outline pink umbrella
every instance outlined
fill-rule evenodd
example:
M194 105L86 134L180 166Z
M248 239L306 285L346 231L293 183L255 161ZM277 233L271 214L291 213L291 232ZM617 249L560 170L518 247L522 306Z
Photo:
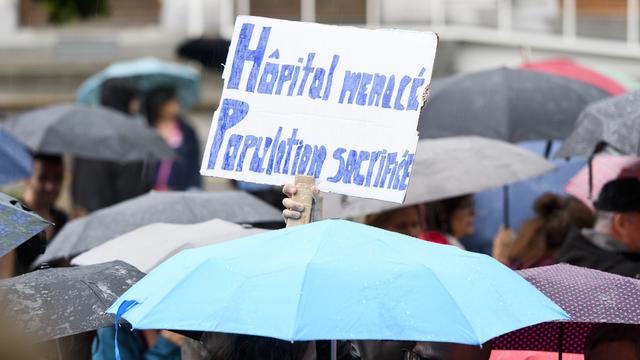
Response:
M564 264L558 264L518 271L518 273L547 296L570 315L570 320L547 322L520 329L492 339L494 350L521 350L555 352L560 359L564 358L564 353L578 354L583 352L586 338L596 324L617 324L640 325L640 280L590 269Z
M573 177L569 181L564 189L565 192L576 197L593 210L594 210L593 202L599 194L604 184L618 177L640 177L640 158L627 156L597 156L593 158L591 165L592 169L592 186L590 191L589 170L589 166L586 166Z
M557 360L558 356L557 352L529 351L507 350L492 350L490 360ZM581 354L576 354L565 353L563 356L563 360L583 360L585 355Z

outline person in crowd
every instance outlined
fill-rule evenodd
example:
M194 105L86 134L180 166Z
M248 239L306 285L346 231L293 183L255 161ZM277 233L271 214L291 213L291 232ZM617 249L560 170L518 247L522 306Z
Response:
M585 340L584 360L608 360L612 359L621 360L636 360L640 359L640 327L636 325L622 324L602 324L594 327Z
M368 225L387 230L418 238L423 232L423 223L421 220L420 211L420 207L416 205L412 206L408 206L379 213L368 215L365 218L365 223Z
M295 360L321 360L330 358L331 341L290 342L267 337L222 333L205 332L199 342L187 340L183 342L182 360L250 360L288 359ZM359 360L360 356L358 351L350 341L337 341L337 360Z
M640 278L640 180L636 178L619 178L605 184L595 204L596 212L594 229L586 229L570 234L559 252L557 259L559 261L635 278Z
M140 195L150 190L149 169L143 162L118 163L110 161L83 159L77 158L74 162L71 189L74 206L74 215L80 216ZM140 102L137 89L129 79L118 78L105 81L101 88L100 105L132 117L138 113L140 108Z
M148 93L145 100L145 111L147 122L176 152L176 159L165 159L161 161L156 172L156 177L154 183L154 190L185 190L201 188L200 163L201 156L197 137L194 129L180 117L180 105L177 99L176 92L173 87L158 87Z
M473 234L475 227L475 204L473 195L464 195L445 199L426 204L426 221L427 227L431 233L436 232L444 236L447 244L455 246L461 249L465 249L460 240L465 236Z
M513 242L508 239L503 238L507 243L502 245L508 248L502 257L498 259L516 270L555 264L559 250L567 237L573 231L593 227L594 219L592 211L579 200L571 196L562 196L550 193L545 193L538 197L532 206L536 216L525 222Z
M121 360L181 360L181 351L180 346L184 340L184 336L165 330L155 330L131 331L130 325L121 325L118 334L118 347ZM111 326L104 328L98 329L92 345L92 360L110 360L115 359L115 328Z
M33 261L44 252L46 245L67 222L67 214L55 206L61 191L64 177L64 169L62 157L58 155L40 154L33 154L32 176L25 182L25 189L21 200L27 208L50 221L53 225L47 228L44 234L39 234L28 240L0 259L0 277L6 278L23 274L28 272Z

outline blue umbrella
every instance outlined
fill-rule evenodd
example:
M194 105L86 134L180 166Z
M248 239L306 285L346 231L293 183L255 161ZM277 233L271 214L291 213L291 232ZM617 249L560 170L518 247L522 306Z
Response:
M3 164L0 168L0 185L7 184L19 180L27 178L31 176L32 166L32 158L26 147L12 136L3 130L0 130L0 164Z
M106 80L114 78L131 78L141 91L147 91L157 86L170 85L177 89L179 99L184 107L189 108L199 100L200 94L200 74L194 68L153 58L144 58L114 63L100 72L93 75L82 83L75 94L78 102L89 105L98 104L100 96L101 86Z
M136 329L164 329L208 331L266 336L291 341L338 339L369 339L453 342L478 345L501 334L542 322L568 318L566 313L517 274L490 257L460 250L454 247L430 243L403 235L343 220L326 220L305 225L283 229L220 244L183 251L160 265L118 299L107 311L123 317Z
M503 189L496 189L480 192L475 195L476 211L475 234L463 240L468 249L485 253L490 253L494 236L505 219L504 213L505 209L510 213L506 216L510 221L509 226L517 232L525 221L535 216L532 206L537 197L546 192L564 194L563 190L567 182L586 165L587 161L583 158L576 157L569 159L557 159L552 161L556 167L556 169L541 176L513 184L509 186L508 206L505 207ZM548 150L546 141L531 141L518 144L524 148L551 159L553 154L562 144L558 141L553 142Z
M19 201L3 193L0 193L0 257L4 255L35 235L47 228L51 223L30 210L23 207Z

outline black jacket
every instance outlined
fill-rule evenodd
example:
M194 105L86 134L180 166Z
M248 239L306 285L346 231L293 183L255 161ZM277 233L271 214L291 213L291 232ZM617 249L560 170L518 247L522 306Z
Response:
M570 234L560 251L558 257L558 262L562 262L603 271L629 277L640 279L640 253L634 253L624 250L621 245L614 247L603 245L598 243L581 232L575 232Z
M98 210L141 195L149 191L151 187L148 170L143 162L134 162L121 164L114 162L76 158L74 162L73 176L71 188L73 202L90 212Z

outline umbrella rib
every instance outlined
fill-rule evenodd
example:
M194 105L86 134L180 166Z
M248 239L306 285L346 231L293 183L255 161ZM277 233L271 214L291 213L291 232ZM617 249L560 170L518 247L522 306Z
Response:
M305 281L307 277L307 273L309 269L312 259L314 259L323 244L327 241L328 237L326 237L317 245L313 254L305 265L305 269L303 275L300 287L299 294L296 305L296 315L293 323L291 329L293 330L289 340L295 340L296 326L301 313L300 304L303 292L303 288L305 287Z
M424 267L430 272L445 291L444 291L448 296L451 300L454 305L458 308L464 319L467 323L472 332L476 339L480 343L477 345L482 345L482 343L475 329L472 325L462 307L458 303L454 297L450 294L446 286L442 282L437 275L431 268L424 264L420 264Z

